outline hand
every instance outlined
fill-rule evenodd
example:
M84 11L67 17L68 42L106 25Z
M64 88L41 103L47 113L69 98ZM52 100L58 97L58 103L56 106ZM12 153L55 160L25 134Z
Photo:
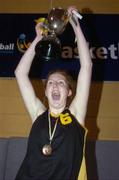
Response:
M36 32L36 36L40 39L45 35L47 35L48 31L48 30L43 27L44 25L45 18L40 18L36 21L37 23L35 27Z
M70 16L74 15L73 14L73 10L78 12L77 8L75 7L77 6L70 6L70 8L69 6L67 10Z
M36 32L36 36L40 38L42 38L43 34L42 32L43 30L42 31L43 22L40 22L36 24L35 28Z
M67 10L69 14L70 18L69 21L73 27L75 29L79 23L77 13L78 15L78 11L75 6L70 6Z
M83 17L78 11L75 6L71 6L70 8L69 6L69 12L70 14L70 10L71 8L71 13L76 15L78 19L79 17L80 21Z

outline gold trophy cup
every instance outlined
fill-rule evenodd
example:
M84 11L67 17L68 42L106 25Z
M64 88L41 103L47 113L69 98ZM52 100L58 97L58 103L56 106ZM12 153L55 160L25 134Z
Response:
M41 60L49 61L54 60L56 60L61 57L61 43L57 35L60 35L64 31L69 19L68 11L60 7L58 8L52 8L48 15L47 19L43 24L43 28L48 31L47 36L44 32L44 36L41 41L38 42L35 48L36 56L38 58Z

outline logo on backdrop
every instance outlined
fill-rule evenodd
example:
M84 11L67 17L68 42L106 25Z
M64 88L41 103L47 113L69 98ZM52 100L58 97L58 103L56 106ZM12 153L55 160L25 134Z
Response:
M105 59L119 60L119 42L116 44L109 44L108 46L104 47L105 46L95 47L96 46L91 47L89 42L87 42L87 43L89 47L91 58L95 60L97 59L98 61L101 60L107 60ZM77 47L73 48L71 47L73 46L63 46L62 49L62 58L67 59L75 58L79 58L78 56L78 52ZM20 34L18 38L17 39L17 43L16 41L17 47L19 52L23 53L27 50L31 43L32 42L27 42L27 39L25 34ZM15 47L15 43L4 43L0 42L0 54L4 53L9 54L14 53Z
M17 40L17 47L19 51L23 53L27 50L31 43L29 42L27 43L26 39L26 35L24 34L20 34Z
M4 53L2 54L7 53L13 53L14 51L15 44L10 42L11 43L6 43L8 44L0 42L0 54Z
M89 42L87 42L87 43L89 47L90 54L92 59L94 60L98 59L98 61L101 60L111 59L112 60L119 60L119 43L115 44L110 44L106 47L102 46L98 47L91 47ZM71 47L73 46L63 46L62 49L62 58L67 59L75 58L79 58L78 54L78 50L77 47L73 48ZM19 38L17 40L17 47L19 51L23 53L27 50L31 43L32 42L27 42L26 39L26 35L24 34L20 34ZM10 45L5 45L5 46L1 44L0 45L0 51L1 49L4 50L2 49L9 51L9 52L14 50L14 44L12 43L8 44Z

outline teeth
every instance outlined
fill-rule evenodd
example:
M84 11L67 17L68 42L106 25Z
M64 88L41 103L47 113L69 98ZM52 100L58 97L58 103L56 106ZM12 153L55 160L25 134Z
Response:
M59 92L54 92L51 94L55 95L59 95Z
M59 95L59 93L53 93L53 95Z

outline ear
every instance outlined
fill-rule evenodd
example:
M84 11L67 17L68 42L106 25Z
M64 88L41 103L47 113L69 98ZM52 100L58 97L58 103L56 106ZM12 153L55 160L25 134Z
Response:
M69 89L68 96L69 98L72 94L72 90L70 89Z

